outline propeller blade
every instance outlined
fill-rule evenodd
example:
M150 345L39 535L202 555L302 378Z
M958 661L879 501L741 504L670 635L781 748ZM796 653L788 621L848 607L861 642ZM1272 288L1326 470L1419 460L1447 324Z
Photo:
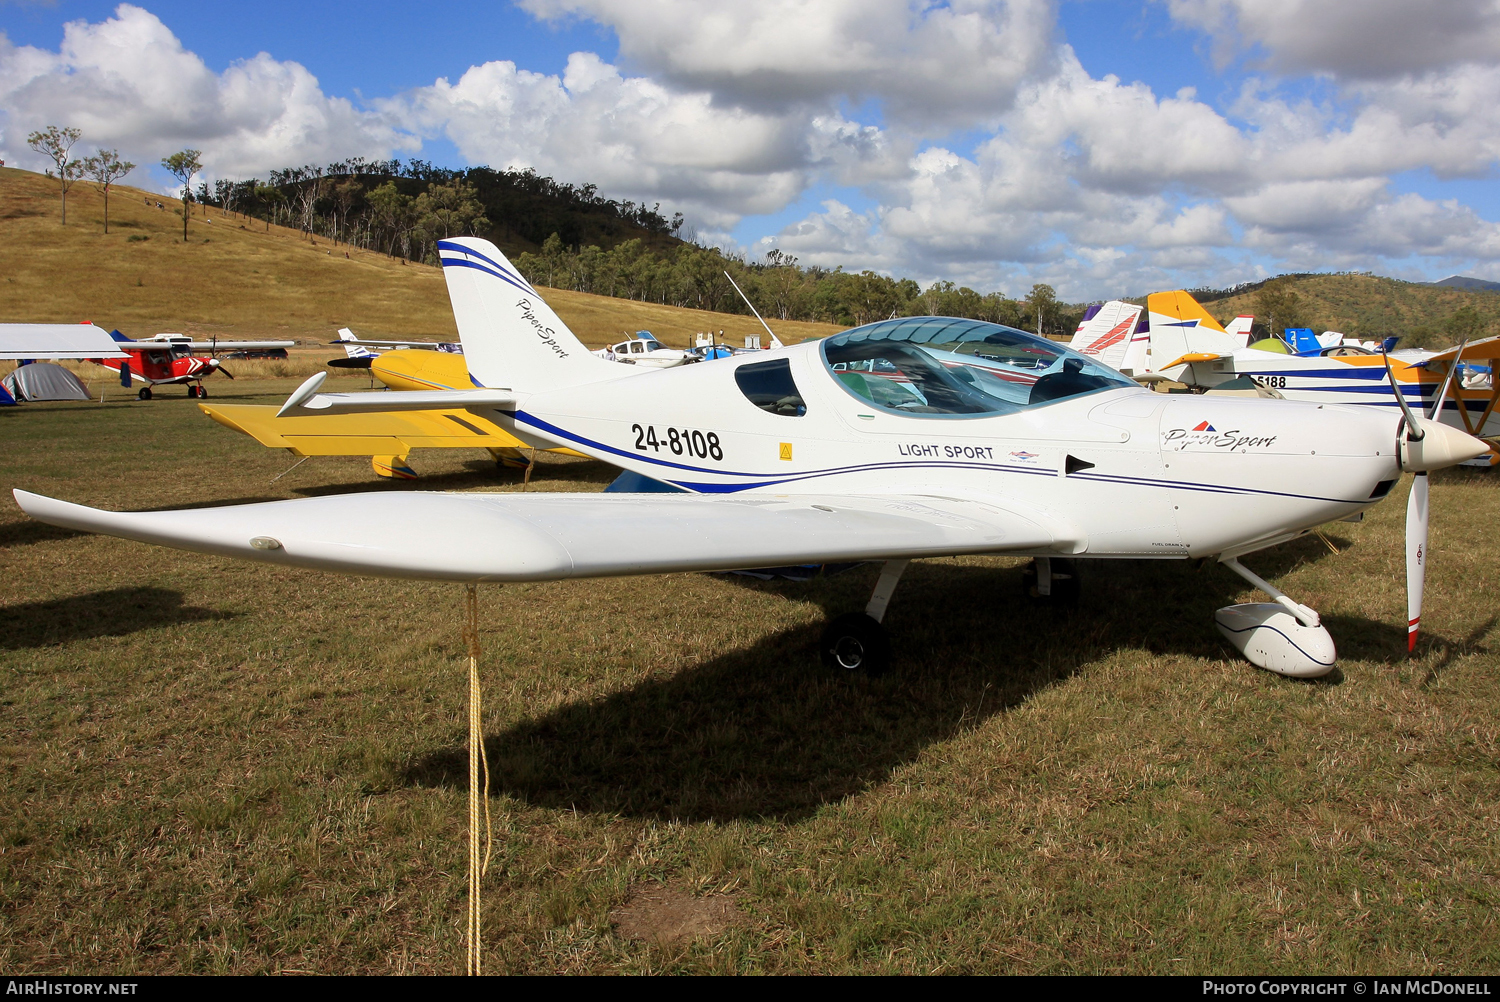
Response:
M1408 502L1406 532L1406 552L1408 627L1408 652L1414 652L1418 635L1423 597L1429 521L1429 479L1426 472L1420 472L1415 475Z
M221 366L217 366L217 371L231 379L235 378L233 374L226 369Z
M1463 351L1466 346L1468 338L1466 336L1460 343L1455 359L1449 367L1428 417L1435 420L1440 419L1443 403L1454 377L1460 365Z
M1390 362L1389 354L1383 350L1382 356L1391 389L1404 416L1407 441L1418 442L1424 438L1424 431L1418 423L1403 393L1397 384Z

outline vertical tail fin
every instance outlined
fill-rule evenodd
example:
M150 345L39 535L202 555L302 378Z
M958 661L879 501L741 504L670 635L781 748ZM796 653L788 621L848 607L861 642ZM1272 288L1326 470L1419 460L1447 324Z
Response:
M478 385L536 392L630 375L633 369L603 360L589 352L538 293L493 244L486 240L465 237L440 240L437 245L471 379Z
M1097 359L1102 363L1118 370L1126 365L1126 358L1136 333L1142 306L1120 301L1111 301L1096 308L1090 307L1069 345L1074 350Z
M1232 322L1225 327L1225 332L1237 340L1239 347L1247 347L1251 339L1251 332L1254 319L1254 315L1238 315Z
M1245 345L1228 333L1187 291L1152 293L1147 299L1153 364L1158 369L1187 354L1213 354L1226 355Z

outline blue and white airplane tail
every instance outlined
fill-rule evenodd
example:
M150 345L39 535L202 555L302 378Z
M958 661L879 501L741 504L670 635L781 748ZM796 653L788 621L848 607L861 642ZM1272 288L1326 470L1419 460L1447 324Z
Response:
M1143 307L1123 301L1111 301L1100 305L1090 306L1081 321L1069 346L1074 350L1094 358L1119 371L1144 369L1145 349L1149 333L1139 321Z
M478 238L462 237L440 240L437 245L470 376L477 386L538 392L612 379L632 374L633 368L612 363L591 354L534 288L491 242Z

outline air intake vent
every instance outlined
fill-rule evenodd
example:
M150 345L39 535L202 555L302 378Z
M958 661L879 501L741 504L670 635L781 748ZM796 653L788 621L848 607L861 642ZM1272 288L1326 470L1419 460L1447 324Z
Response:
M1079 459L1071 455L1067 455L1065 462L1065 475L1072 475L1081 471L1094 468L1096 464Z
M1378 483L1370 495L1370 499L1377 499L1385 497L1392 489L1396 483L1396 480L1386 480Z

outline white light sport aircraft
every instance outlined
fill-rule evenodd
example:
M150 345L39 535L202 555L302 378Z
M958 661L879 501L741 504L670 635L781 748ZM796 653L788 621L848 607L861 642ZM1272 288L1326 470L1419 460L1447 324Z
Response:
M1215 617L1221 630L1252 662L1283 674L1310 678L1332 669L1336 650L1318 616L1242 567L1238 558L1375 505L1405 471L1437 469L1481 453L1485 445L1457 430L1415 416L1292 402L1157 394L1063 346L990 322L930 317L894 319L753 356L644 373L594 357L568 330L541 297L488 241L459 237L438 244L474 390L318 395L319 373L290 396L283 413L328 414L411 407L468 408L540 446L565 446L624 468L638 484L676 493L370 493L177 511L108 512L16 491L21 507L44 522L193 550L342 572L463 581L523 581L867 560L886 562L866 611L839 616L824 633L823 658L833 666L878 672L890 657L881 618L910 559L963 554L1033 556L1039 595L1071 589L1067 558L1217 558L1276 602L1222 608ZM403 526L403 532L370 536L370 523Z

